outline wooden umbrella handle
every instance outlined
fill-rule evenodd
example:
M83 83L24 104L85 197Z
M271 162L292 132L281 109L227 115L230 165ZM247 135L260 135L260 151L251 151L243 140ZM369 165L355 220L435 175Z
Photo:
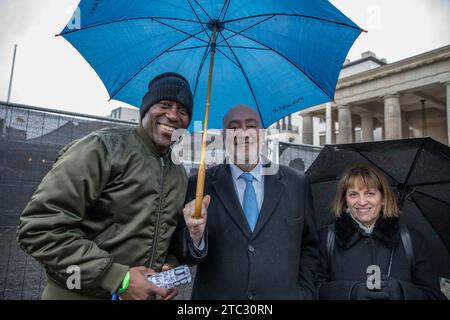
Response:
M195 211L194 218L199 219L201 218L202 202L204 192L205 172L205 165L203 162L199 167L197 181L196 189L195 206Z
M201 151L201 155L198 173L196 189L195 206L194 218L199 219L201 218L202 203L204 191L205 175L205 170L206 148L208 126L210 105L210 101L212 84L212 80L216 43L217 26L215 23L213 27L213 32L211 40L211 53L209 69L208 82L206 101L204 121L202 140Z

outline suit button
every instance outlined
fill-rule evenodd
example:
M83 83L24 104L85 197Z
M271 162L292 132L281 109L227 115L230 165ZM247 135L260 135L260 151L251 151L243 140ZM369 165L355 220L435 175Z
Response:
M250 244L248 247L248 251L252 253L255 251L255 247L254 246Z
M370 239L369 238L365 238L364 241L367 245L368 244L370 243Z

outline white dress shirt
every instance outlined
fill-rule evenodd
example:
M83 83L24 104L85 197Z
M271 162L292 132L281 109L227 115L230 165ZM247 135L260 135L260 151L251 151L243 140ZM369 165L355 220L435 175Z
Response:
M257 165L253 170L249 172L254 178L252 182L257 198L258 205L258 209L260 212L264 198L264 181L263 168L260 160ZM237 195L242 209L243 207L243 203L244 195L246 184L245 180L239 177L245 172L234 164L230 164L230 168L234 187ZM205 243L203 236L199 245L194 244L195 248L203 252L205 248Z
M253 170L249 172L253 177L252 184L255 190L256 195L258 204L258 209L260 212L264 198L264 181L263 168L260 160L257 165ZM245 172L234 164L230 164L230 168L234 187L240 203L242 209L243 207L243 203L244 195L246 184L245 180L239 177Z

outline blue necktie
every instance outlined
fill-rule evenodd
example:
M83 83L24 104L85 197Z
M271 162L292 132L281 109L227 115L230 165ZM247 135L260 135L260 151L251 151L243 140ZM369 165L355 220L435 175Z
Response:
M253 231L255 227L259 213L258 208L256 193L254 188L252 184L253 176L249 173L244 173L240 176L246 183L246 187L244 193L243 206L243 210L246 217L251 230Z

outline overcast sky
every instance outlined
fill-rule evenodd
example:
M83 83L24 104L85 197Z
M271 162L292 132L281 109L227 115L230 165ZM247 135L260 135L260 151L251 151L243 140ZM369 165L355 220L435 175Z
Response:
M62 30L79 2L78 0L0 0L0 100L6 101L14 44L18 43L18 49L11 101L13 102L97 115L108 115L113 108L126 104L116 101L108 102L109 95L96 74L71 45L62 38L53 36ZM361 53L369 50L375 52L379 58L386 58L389 63L450 44L450 0L330 0L333 4L360 26L370 32L361 35L355 43L348 56L352 60L356 59Z

